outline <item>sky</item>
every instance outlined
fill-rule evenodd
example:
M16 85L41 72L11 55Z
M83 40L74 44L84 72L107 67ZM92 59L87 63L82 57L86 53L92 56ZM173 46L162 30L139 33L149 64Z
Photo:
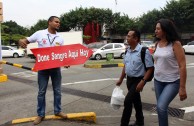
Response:
M171 0L1 0L3 3L3 9L4 23L5 21L9 21L11 20L16 22L17 24L27 28L34 25L39 21L37 20L43 19L47 20L50 16L56 16L60 17L62 14L67 13L71 10L75 10L76 6L78 9L79 7L88 8L92 7L105 9L107 8L112 9L113 13L118 12L126 14L130 17L129 18L139 17L145 13L154 9L160 10L161 8L165 7L166 3Z

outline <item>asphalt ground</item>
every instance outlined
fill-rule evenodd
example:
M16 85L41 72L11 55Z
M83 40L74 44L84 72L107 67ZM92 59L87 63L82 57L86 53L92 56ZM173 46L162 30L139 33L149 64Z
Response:
M89 85L87 82L82 84L82 86L78 85L69 85L69 87L67 82L66 86L62 88L62 111L68 114L71 113L77 113L84 112L82 113L90 112L94 112L96 115L96 123L91 122L87 121L80 121L68 119L66 120L57 119L59 120L50 119L52 120L46 120L39 124L39 126L94 126L119 126L123 108L122 106L119 110L114 110L110 105L110 100L112 91L115 86L114 81L110 79L109 83L104 83L100 82L94 85ZM29 78L22 78L22 76L8 75L8 81L1 83L0 84L1 89L0 94L0 126L5 126L14 125L10 123L10 122L16 119L19 119L36 116L36 105L37 85L36 76ZM142 98L143 105L143 109L145 121L145 126L157 126L158 122L153 96L155 95L152 89L153 82L150 82L150 84L146 86L141 94ZM175 106L171 108L169 115L169 126L194 126L193 113L187 114L182 110L179 109ZM53 115L53 109L52 105L53 101L52 87L49 85L47 93L47 108L46 115ZM99 70L92 68L86 68L82 66L76 66L76 69L78 69L85 73L89 71L97 71L97 75ZM33 126L32 122L13 124L16 126ZM135 112L133 111L130 124L135 121ZM122 84L121 88L126 92L126 85ZM74 69L70 69L67 73L75 73ZM105 71L109 71L110 67L105 67L103 68ZM121 68L117 70L120 72ZM86 74L85 77L90 76ZM16 96L19 95L19 98Z

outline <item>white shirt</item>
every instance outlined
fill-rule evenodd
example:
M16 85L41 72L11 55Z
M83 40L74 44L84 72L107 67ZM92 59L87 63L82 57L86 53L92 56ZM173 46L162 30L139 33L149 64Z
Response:
M164 82L173 82L179 79L180 78L179 69L178 63L175 57L173 49L172 44L170 44L165 47L159 47L159 45L158 44L156 50L154 54L154 58L155 62L154 63L155 69L154 74L154 78L159 81Z
M64 43L64 41L62 37L61 38L57 32L55 33L57 34L52 34L48 32L48 29L44 29L46 30L40 30L36 32L32 35L29 37L27 37L27 40L31 43L36 42L38 43L38 47L40 48L45 47L51 47L61 45L65 44Z

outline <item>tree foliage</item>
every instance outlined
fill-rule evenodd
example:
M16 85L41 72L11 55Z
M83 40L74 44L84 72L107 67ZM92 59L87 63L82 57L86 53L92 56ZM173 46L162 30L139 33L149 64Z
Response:
M154 31L155 27L155 25L156 21L163 17L162 15L163 15L161 12L155 9L151 11L150 11L146 14L144 14L138 19L137 24L139 24L139 29L140 29L142 33L150 33Z
M31 27L29 32L28 35L30 35L39 30L46 29L47 27L47 20L38 20L38 21L35 25Z

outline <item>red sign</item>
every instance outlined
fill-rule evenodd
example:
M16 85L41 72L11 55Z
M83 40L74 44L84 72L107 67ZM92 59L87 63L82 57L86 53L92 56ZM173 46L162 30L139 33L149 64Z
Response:
M35 71L47 69L54 68L58 67L75 65L84 64L89 58L92 55L93 51L84 46L80 44L74 44L70 45L58 46L53 47L39 48L31 49L36 58L36 62L34 66L34 69Z

